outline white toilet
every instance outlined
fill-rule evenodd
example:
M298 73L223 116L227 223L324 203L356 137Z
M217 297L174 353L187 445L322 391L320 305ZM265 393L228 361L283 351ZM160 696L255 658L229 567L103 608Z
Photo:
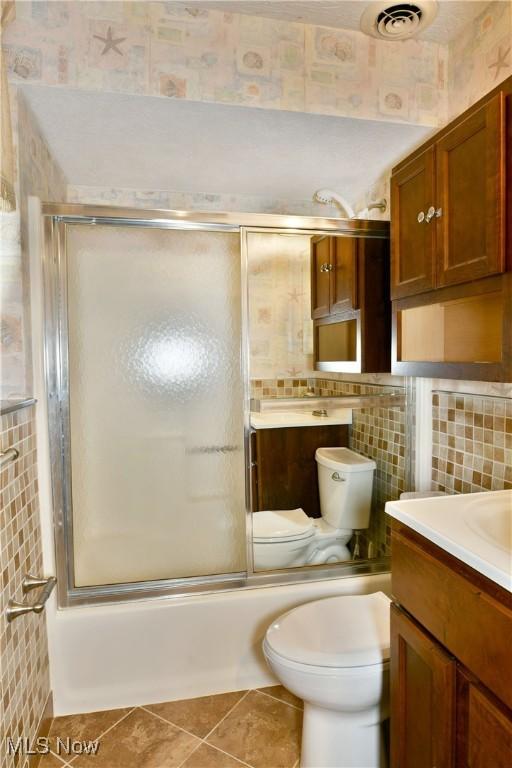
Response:
M304 701L304 715L300 768L387 768L388 762L384 724L389 715L390 600L381 592L366 595L333 597L312 602L294 609L274 621L267 631L263 645L264 654L271 669L286 688Z
M375 462L347 448L318 448L316 453L321 519L309 518L302 509L255 512L252 517L253 533L254 566L256 570L276 569L350 560L351 555L347 545L354 531L367 528L369 523Z

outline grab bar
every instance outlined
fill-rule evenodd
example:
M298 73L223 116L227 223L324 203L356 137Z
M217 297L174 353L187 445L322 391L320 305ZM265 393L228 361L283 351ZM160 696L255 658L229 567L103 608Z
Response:
M16 448L11 448L4 451L0 453L0 469L6 465L16 460L19 456L19 452Z
M43 586L43 589L37 602L32 604L23 603L10 599L6 611L6 618L9 623L20 616L33 612L39 614L44 610L46 604L57 581L55 577L41 578L34 577L30 574L26 574L22 584L22 591L24 595Z

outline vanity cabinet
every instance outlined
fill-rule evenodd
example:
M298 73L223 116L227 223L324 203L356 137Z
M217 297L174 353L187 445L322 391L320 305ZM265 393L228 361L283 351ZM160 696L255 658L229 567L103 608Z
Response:
M512 764L512 666L510 662L510 646L512 635L512 595L404 525L393 520L392 527L392 588L393 604L391 610L391 765L396 768L503 768Z
M311 426L270 429L258 429L251 432L251 481L252 511L302 508L309 517L321 517L315 454L318 447L347 447L349 442L348 427L344 425Z
M372 372L386 372L390 370L391 310L389 295L389 242L387 238L378 237L358 238L326 235L312 238L311 245L311 313L314 323L313 335L315 369L320 371L361 373Z

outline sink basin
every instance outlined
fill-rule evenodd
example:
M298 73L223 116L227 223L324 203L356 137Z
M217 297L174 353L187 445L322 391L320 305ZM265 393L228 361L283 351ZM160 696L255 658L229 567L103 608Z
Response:
M490 543L506 552L512 552L512 503L508 497L495 497L487 498L479 498L469 503L466 512L466 524L476 533Z
M499 585L512 592L512 490L495 491L399 501L387 502L386 511L390 516L408 526Z

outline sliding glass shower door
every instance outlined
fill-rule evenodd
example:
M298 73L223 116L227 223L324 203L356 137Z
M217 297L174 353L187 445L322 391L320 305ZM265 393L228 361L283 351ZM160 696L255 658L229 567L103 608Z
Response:
M227 574L246 570L243 386L241 361L240 241L237 232L166 229L81 223L66 225L64 284L67 292L67 370L69 402L70 487L68 516L72 533L74 587Z

